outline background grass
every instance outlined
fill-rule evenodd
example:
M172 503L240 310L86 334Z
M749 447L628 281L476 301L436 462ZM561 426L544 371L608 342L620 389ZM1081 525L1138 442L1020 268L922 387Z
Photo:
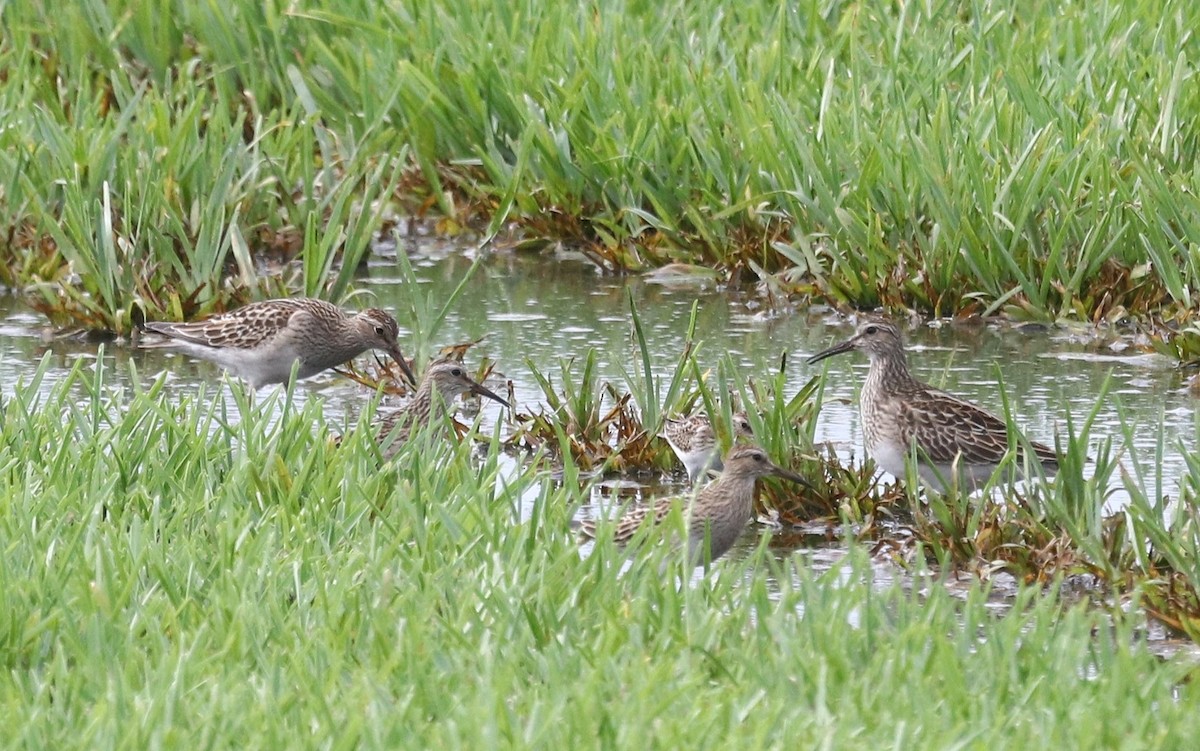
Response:
M0 194L8 227L0 251L12 279L51 312L122 330L125 299L139 294L167 315L192 315L241 295L263 295L250 271L255 250L280 249L303 256L306 280L275 282L312 293L325 289L334 253L349 252L352 265L381 219L379 199L394 199L411 211L440 210L446 231L479 217L489 235L515 222L521 234L579 242L606 266L637 269L677 260L781 274L786 286L858 306L911 306L935 314L1003 311L1022 317L1108 320L1188 317L1197 287L1200 206L1195 171L1200 97L1194 79L1200 9L1182 0L1082 3L918 2L688 3L435 0L387 6L364 0L209 4L87 0L67 6L38 2L3 5L0 156L8 176Z
M679 573L681 562L660 549L620 574L621 554L604 541L582 558L566 522L587 489L550 482L539 468L505 469L494 448L472 460L468 444L418 442L381 472L368 430L354 429L335 450L315 399L277 412L274 396L232 415L203 393L178 405L166 402L159 390L115 392L99 372L81 368L39 397L37 376L6 401L0 455L0 708L12 718L0 731L5 746L141 748L165 745L263 747L560 747L587 737L603 747L778 747L782 743L843 748L916 747L1020 748L1049 742L1094 747L1171 748L1198 731L1188 665L1155 659L1140 646L1136 617L1117 620L1035 588L1021 590L1010 610L996 611L981 584L971 584L958 596L919 572L912 588L875 581L867 556L854 545L838 570L817 578L797 555L778 562L761 549L749 561L724 561L710 576L679 587L659 570Z

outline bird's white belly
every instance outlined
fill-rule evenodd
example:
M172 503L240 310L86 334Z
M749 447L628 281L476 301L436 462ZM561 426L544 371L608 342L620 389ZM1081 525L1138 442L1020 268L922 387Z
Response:
M295 362L298 358L296 351L286 347L272 346L259 348L255 350L219 349L208 357L229 371L249 381L253 388L272 383L286 383ZM310 368L305 368L303 361L296 376L300 379L307 378L315 372Z
M881 469L899 479L904 479L906 471L906 463L908 455L908 447L892 441L881 440L867 446L867 452Z
M965 482L968 488L981 485L990 479L996 468L995 464L971 464L960 461L953 465L949 463L930 463L918 454L918 474L921 480L929 486L944 490L954 483L957 472L959 482ZM911 447L888 441L879 441L867 448L868 453L881 469L899 479L906 478L907 464Z

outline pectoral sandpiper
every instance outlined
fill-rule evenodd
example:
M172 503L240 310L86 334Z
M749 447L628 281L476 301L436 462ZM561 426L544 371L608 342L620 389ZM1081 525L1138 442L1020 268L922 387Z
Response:
M908 456L914 448L920 477L925 483L946 487L955 481L955 472L973 488L990 478L1010 448L1008 430L1005 421L979 407L919 381L909 371L900 333L892 323L873 319L860 324L854 336L809 358L810 365L831 356L855 350L865 353L870 361L870 368L860 396L860 411L866 451L882 469L899 478L905 477ZM1015 449L1018 474L1023 474L1026 444L1046 475L1053 474L1059 465L1053 449L1039 443L1018 441Z
M693 564L698 565L717 560L729 550L753 516L753 503L755 483L760 477L777 476L808 486L803 478L772 463L760 448L744 445L734 447L725 459L724 468L718 479L698 491L687 513L687 547ZM613 540L624 547L644 523L659 524L668 516L680 501L676 496L660 500L652 505L628 510L614 523ZM580 529L584 536L595 539L598 523L593 518L581 521Z
M440 420L452 401L461 394L472 392L488 398L506 407L510 406L508 402L482 385L471 379L462 363L451 361L442 361L431 364L426 371L412 399L402 407L383 416L379 421L378 439L383 446L385 459L395 455L414 430L435 420Z
M695 483L711 470L719 471L723 467L720 456L720 448L715 431L709 418L705 414L698 413L682 418L667 418L658 436L664 438L687 470L690 482ZM734 438L749 438L754 435L747 416L743 411L732 415Z
M344 363L371 349L383 350L392 356L412 383L417 382L398 345L398 324L387 312L374 308L355 313L349 313L326 301L308 298L293 298L257 302L201 321L181 323L139 321L139 328L163 338L140 342L143 348L162 348L214 362L248 381L252 388L288 381L295 362L299 362L297 377L303 379Z

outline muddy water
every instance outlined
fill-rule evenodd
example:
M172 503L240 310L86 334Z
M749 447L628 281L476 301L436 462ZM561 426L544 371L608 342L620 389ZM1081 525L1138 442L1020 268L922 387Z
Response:
M532 411L541 394L526 365L527 358L544 370L595 348L601 376L623 388L622 370L635 360L629 310L631 298L641 315L656 369L669 374L677 360L694 301L698 301L699 362L710 368L727 352L745 373L765 376L777 369L786 352L788 384L795 391L823 368L827 374L826 403L816 429L817 440L834 442L847 459L860 456L861 434L855 402L868 365L857 354L833 358L814 368L804 358L850 335L852 323L826 310L770 310L756 295L716 288L711 282L658 283L638 277L606 277L579 257L494 253L482 260L436 338L438 345L484 338L477 351L497 361L497 371L512 382L521 411ZM1140 354L1120 332L934 324L908 330L910 367L922 379L995 411L1003 409L996 378L1002 378L1012 414L1030 437L1053 445L1056 432L1065 432L1068 419L1078 426L1096 409L1092 442L1109 437L1124 450L1122 461L1150 496L1175 495L1185 470L1183 452L1196 450L1196 402L1186 393L1185 378L1169 359ZM97 358L97 344L46 337L44 318L0 297L0 383L6 391L48 352L54 366L45 386L61 379L78 358ZM124 343L106 345L103 355L116 386L130 375L128 360L136 364L139 377L148 383L164 371L170 373L169 392L190 393L199 381L217 379L217 367L156 351L132 350ZM472 253L429 239L404 243L420 282L417 294L445 300L471 265ZM362 284L383 308L405 309L410 291L398 282L393 247L384 246L372 262ZM362 388L327 373L301 383L300 390L324 398L329 416L356 415L367 397ZM804 544L800 553L816 569L834 566L841 555L837 546ZM667 488L649 488L618 479L599 492L652 494L675 486L665 477ZM1107 505L1118 508L1126 496L1114 487ZM748 532L741 549L753 549L757 532ZM485 408L489 420L498 418L494 404ZM794 547L775 548L780 555L796 554ZM1167 446L1160 463L1157 445Z

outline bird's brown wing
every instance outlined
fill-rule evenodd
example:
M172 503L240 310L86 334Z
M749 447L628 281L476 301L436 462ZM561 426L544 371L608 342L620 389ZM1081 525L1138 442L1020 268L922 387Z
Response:
M960 455L963 461L974 464L995 464L1000 462L1009 448L1007 424L998 417L975 405L941 391L931 389L907 400L901 406L900 422L905 428L901 437L907 445L916 444L928 459L934 462L948 464ZM1053 450L1038 442L1029 442L1037 459L1046 464L1058 464ZM1018 445L1017 456L1020 461L1024 450Z
M672 497L661 499L652 505L635 507L625 511L613 526L613 539L615 543L622 546L628 544L643 524L648 523L654 525L660 524L675 509L678 499ZM594 539L599 525L598 520L589 518L582 521L579 528L586 537Z
M170 338L210 347L241 349L254 349L275 337L297 313L308 313L303 301L282 299L255 303L200 321L185 323L147 322L143 325L146 330Z
M377 422L377 440L382 444L390 439L395 446L407 440L412 431L412 416L408 410L401 408L384 414Z

